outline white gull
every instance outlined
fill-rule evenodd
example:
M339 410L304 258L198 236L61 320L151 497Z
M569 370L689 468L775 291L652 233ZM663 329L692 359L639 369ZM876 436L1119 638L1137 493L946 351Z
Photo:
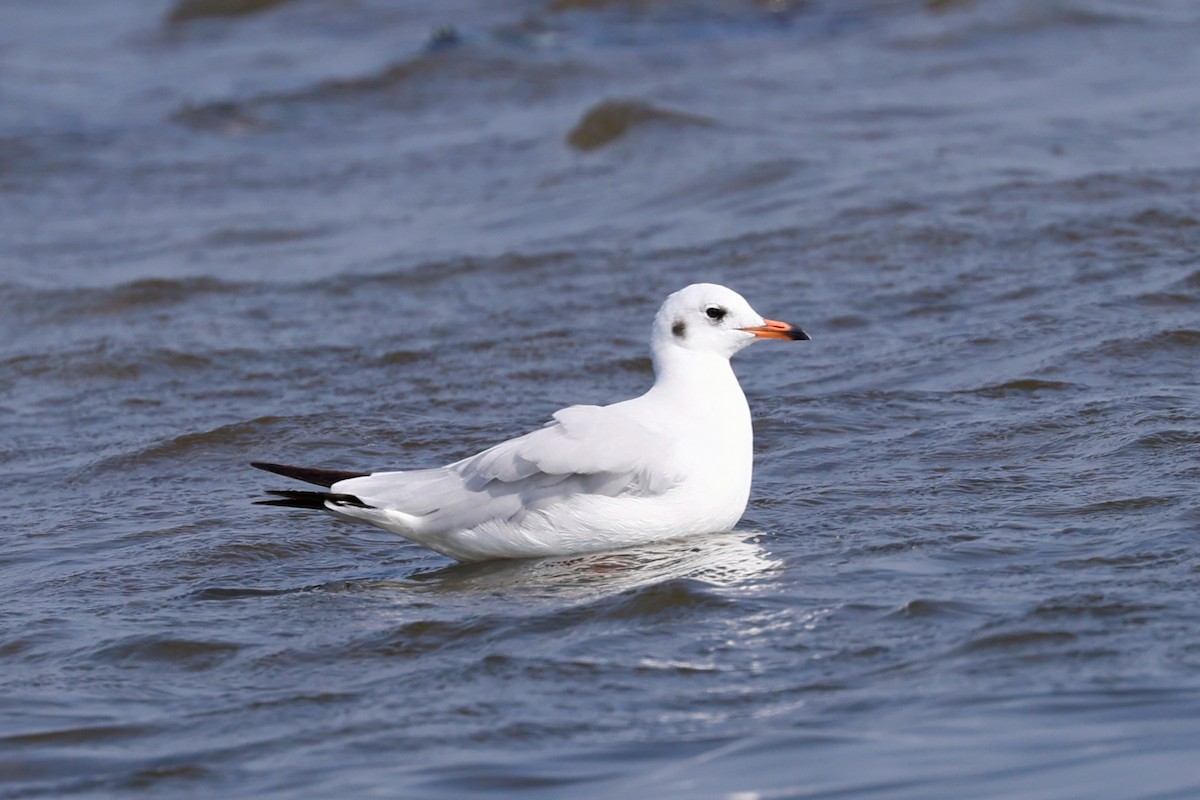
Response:
M278 491L265 504L325 510L343 518L372 524L460 561L564 555L638 546L657 541L731 529L743 515L749 497L752 469L752 427L748 404L728 359L758 338L808 340L808 334L790 324L762 318L737 292L715 284L693 284L669 296L655 316L650 342L656 381L644 395L606 406L575 405L559 410L545 427L441 468L361 473L254 462L261 469L327 487L328 492Z

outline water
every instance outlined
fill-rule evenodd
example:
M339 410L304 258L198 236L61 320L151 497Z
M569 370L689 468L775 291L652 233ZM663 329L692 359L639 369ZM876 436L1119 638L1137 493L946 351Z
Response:
M85 2L7 6L0 32L0 463L6 494L0 573L0 797L584 797L1179 798L1200 795L1200 625L1196 617L1200 320L1200 14L1190 2L563 2L403 4ZM270 478L245 466L253 458L345 468L436 465L538 425L563 404L613 402L646 388L648 321L666 293L698 279L731 284L765 314L804 325L814 342L755 346L735 361L756 418L756 487L740 531L618 554L462 567L370 528L250 505Z

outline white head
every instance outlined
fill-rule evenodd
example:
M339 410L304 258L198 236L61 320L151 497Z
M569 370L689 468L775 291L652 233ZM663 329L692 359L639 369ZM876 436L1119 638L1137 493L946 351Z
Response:
M723 286L712 284L693 284L670 295L657 313L652 331L652 349L657 360L675 348L720 356L727 359L760 337L805 341L810 338L804 331L787 323L765 319L755 311L741 295Z

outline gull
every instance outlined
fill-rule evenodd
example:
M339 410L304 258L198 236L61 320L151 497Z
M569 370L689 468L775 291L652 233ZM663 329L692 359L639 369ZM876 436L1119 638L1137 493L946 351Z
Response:
M801 328L760 316L741 295L723 285L693 284L670 295L655 316L650 339L655 381L643 395L606 406L573 405L556 412L546 426L440 468L365 473L252 462L254 467L324 487L329 491L269 491L276 497L261 504L328 511L347 520L369 523L459 561L558 556L642 546L653 542L730 530L744 513L751 489L753 437L749 405L729 362L732 356L758 339L809 340Z

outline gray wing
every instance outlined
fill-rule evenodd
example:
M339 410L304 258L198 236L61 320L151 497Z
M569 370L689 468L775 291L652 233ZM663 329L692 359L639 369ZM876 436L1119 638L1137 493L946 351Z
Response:
M354 495L370 506L397 510L425 519L426 524L443 529L468 529L489 520L518 518L529 511L544 508L579 492L609 496L649 496L663 493L680 481L672 438L626 415L616 406L571 406L556 413L552 421L539 430L502 443L469 458L439 469L378 473L339 482L331 488L336 492Z

